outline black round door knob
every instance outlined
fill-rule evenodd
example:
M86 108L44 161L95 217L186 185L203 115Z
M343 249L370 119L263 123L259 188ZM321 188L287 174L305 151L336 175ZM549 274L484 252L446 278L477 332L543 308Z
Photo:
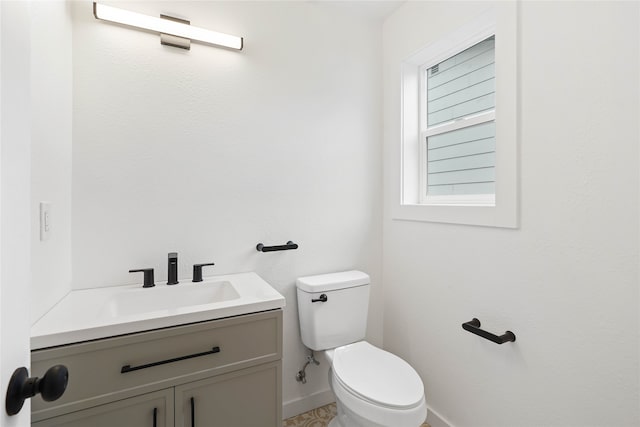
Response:
M62 365L55 365L47 370L45 374L40 381L38 389L44 401L55 401L63 395L66 389L68 382L68 371L66 367Z
M68 382L68 369L62 365L55 365L47 370L46 374L41 378L28 376L28 371L24 366L15 370L10 380L7 391L6 400L6 411L8 415L15 415L20 411L24 403L25 399L32 397L39 393L44 401L54 401L61 397L66 389Z

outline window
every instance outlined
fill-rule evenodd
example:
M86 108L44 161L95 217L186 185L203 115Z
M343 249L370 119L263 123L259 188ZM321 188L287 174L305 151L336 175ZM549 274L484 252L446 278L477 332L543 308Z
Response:
M492 36L439 63L428 63L421 66L420 105L421 140L420 151L420 202L424 204L439 203L458 203L495 204L495 36Z
M516 228L518 224L518 154L517 125L518 113L517 92L517 5L506 1L449 34L425 32L432 40L423 48L401 62L400 99L400 127L399 150L394 150L390 165L390 175L397 180L391 191L394 199L391 209L393 219Z

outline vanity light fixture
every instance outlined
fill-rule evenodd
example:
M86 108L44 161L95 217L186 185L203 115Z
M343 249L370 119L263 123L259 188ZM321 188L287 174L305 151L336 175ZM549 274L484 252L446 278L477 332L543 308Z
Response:
M243 49L243 38L231 35L199 28L189 25L188 21L179 20L163 15L162 18L158 18L105 5L94 2L93 9L95 18L160 33L162 35L167 35L176 37L180 39L187 39L187 44L183 45L179 43L162 43L189 49L188 41L191 40L238 50Z

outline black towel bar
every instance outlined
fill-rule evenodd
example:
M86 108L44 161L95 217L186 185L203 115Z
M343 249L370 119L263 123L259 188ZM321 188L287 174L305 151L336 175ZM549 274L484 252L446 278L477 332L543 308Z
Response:
M287 250L293 250L298 248L298 245L291 241L288 241L285 245L271 246L266 246L262 243L258 243L256 247L257 251L264 252L280 251Z
M513 342L517 339L514 333L510 331L506 331L503 335L499 336L496 335L481 329L480 330L481 323L476 317L471 320L462 324L462 328L467 331L482 337L493 342L498 344L502 344L506 342Z

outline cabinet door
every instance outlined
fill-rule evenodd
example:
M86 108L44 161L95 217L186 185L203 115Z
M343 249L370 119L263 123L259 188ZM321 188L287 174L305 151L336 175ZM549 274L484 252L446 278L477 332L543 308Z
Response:
M281 362L274 362L195 382L176 387L175 391L176 399L176 427L278 427L282 426L281 395Z
M138 396L108 404L75 412L69 414L48 419L31 424L35 427L52 427L56 426L75 427L172 427L174 418L174 396L173 389L167 389L156 392Z

